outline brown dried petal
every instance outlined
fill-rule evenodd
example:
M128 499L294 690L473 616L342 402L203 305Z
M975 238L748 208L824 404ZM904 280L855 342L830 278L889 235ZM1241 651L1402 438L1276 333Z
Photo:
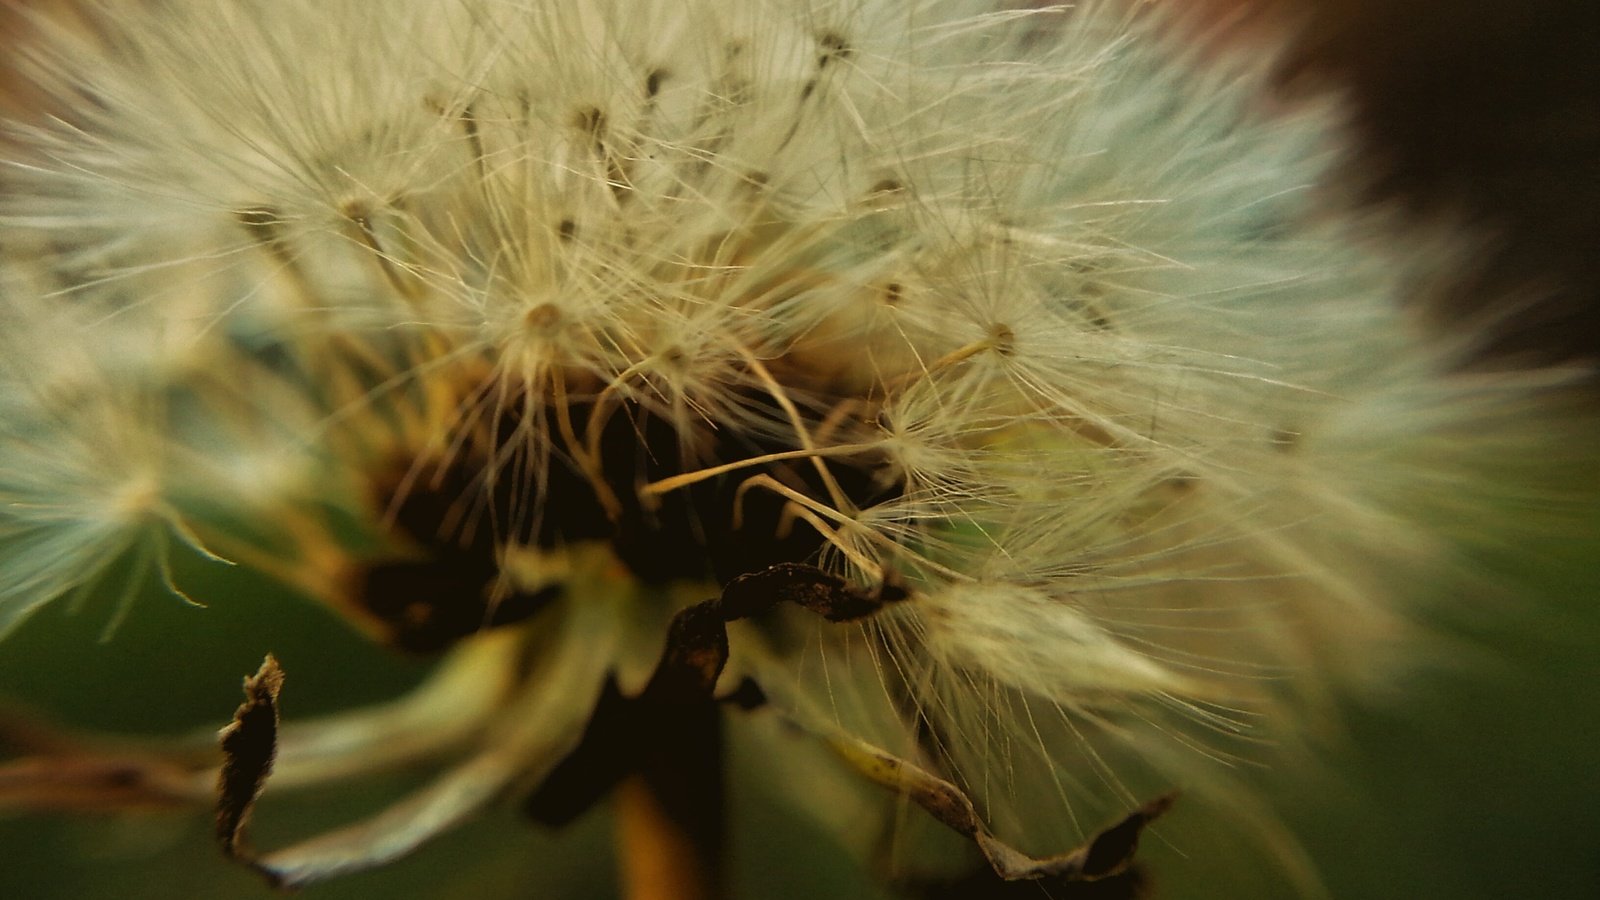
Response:
M857 739L839 734L822 734L821 739L852 768L872 780L905 795L946 826L974 841L998 876L1008 881L1050 879L1067 882L1092 881L1119 875L1130 868L1143 828L1171 807L1176 795L1170 793L1149 801L1075 849L1048 857L1033 857L1006 844L990 832L980 818L972 801L956 786L910 762Z
M236 710L232 722L219 733L224 760L218 780L215 833L225 855L236 860L251 858L244 835L252 808L271 772L276 755L279 720L278 698L283 684L283 671L273 656L268 654L256 674L244 680L245 702Z

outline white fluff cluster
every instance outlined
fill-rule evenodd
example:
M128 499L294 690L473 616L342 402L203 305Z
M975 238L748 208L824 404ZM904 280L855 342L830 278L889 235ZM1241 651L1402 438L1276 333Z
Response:
M1338 116L1316 103L1267 112L1266 61L1187 52L1158 5L1106 3L1008 11L977 0L386 0L89 3L80 21L46 21L12 66L46 98L39 113L0 124L0 631L124 564L164 573L169 554L194 551L258 567L351 609L352 531L388 535L407 496L438 490L441 543L495 542L495 597L565 579L564 554L608 537L564 530L573 510L541 500L554 480L586 484L584 520L644 523L674 498L718 484L730 534L753 502L782 506L771 540L811 535L806 558L870 592L889 582L910 593L858 626L788 616L733 633L733 663L778 702L908 754L922 754L977 795L998 826L1028 837L1031 808L1100 793L1112 809L1130 797L1120 757L1156 761L1156 781L1191 782L1217 756L1294 729L1295 711L1339 672L1380 676L1407 639L1410 602L1444 585L1460 531L1492 533L1544 499L1485 475L1555 448L1563 436L1544 411L1562 373L1460 374L1464 343L1430 339L1410 311L1416 290L1441 274L1360 232L1389 224L1343 216L1323 187L1337 158ZM717 590L710 570L700 580L636 588L647 653L615 664L648 672L666 614ZM630 421L642 448L621 476L607 457ZM699 500L682 522L717 534Z

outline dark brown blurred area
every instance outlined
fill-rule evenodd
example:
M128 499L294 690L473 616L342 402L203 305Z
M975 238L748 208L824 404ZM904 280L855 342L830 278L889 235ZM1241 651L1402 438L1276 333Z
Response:
M1301 43L1288 77L1329 76L1353 89L1365 149L1361 175L1372 179L1374 198L1398 198L1416 211L1462 216L1488 234L1487 247L1469 284L1453 292L1448 316L1473 316L1505 309L1486 354L1497 359L1578 360L1600 357L1600 3L1588 0L1278 0L1304 18Z

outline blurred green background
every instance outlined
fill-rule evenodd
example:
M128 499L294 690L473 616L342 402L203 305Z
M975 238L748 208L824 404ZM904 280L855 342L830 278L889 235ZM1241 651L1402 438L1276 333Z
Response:
M1420 673L1389 704L1351 708L1348 729L1324 776L1265 772L1270 789L1336 898L1600 898L1600 652L1600 569L1589 545L1575 541L1492 562L1498 576L1526 588L1501 610L1450 616L1453 628L1476 648L1457 670ZM307 604L266 603L240 574L221 577L205 610L162 597L143 597L109 642L97 642L111 608L46 608L0 649L0 695L45 708L79 726L158 734L218 727L239 703L239 681L271 649L289 672L282 707L295 718L392 696L418 680L427 668L374 647L328 614ZM0 898L263 898L273 896L253 875L224 862L210 841L209 817L205 813L122 819L31 816L0 818ZM308 890L312 898L543 898L569 900L615 897L609 814L601 808L560 834L528 825L507 808L451 835L395 866ZM831 838L786 810L781 789L735 775L733 877L738 900L882 897ZM1199 809L1181 804L1141 849L1164 898L1289 898L1295 893L1281 876L1217 838ZM257 844L270 847L359 815L417 783L421 773L323 796L290 795L263 804L256 830Z

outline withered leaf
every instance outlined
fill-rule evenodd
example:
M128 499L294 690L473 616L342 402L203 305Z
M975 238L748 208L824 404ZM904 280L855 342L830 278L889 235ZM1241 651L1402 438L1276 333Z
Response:
M219 738L224 760L218 780L215 833L223 851L229 858L249 861L253 856L248 848L245 833L251 811L271 771L276 754L279 723L278 699L283 683L284 673L275 658L269 653L255 675L244 679L245 701L238 707L230 724L221 730Z
M731 621L759 614L782 602L794 603L833 622L851 621L875 614L888 604L906 598L906 591L889 581L872 594L850 585L843 579L808 564L780 563L759 571L742 575L730 582L723 591L720 602L726 620Z
M709 696L727 661L729 652L725 613L717 600L701 602L679 612L670 623L667 641L661 658L644 694L683 699Z
M726 623L761 614L782 603L793 603L836 623L871 616L887 604L904 599L907 592L890 582L873 592L864 591L810 564L782 563L732 579L720 596L679 611L670 623L665 649L649 682L641 695L653 701L683 702L710 697L729 656ZM750 706L760 705L759 687L742 684L733 701Z
M1094 880L1119 875L1127 871L1132 863L1141 836L1146 826L1169 810L1176 800L1176 794L1169 793L1153 799L1127 814L1123 819L1096 834L1086 846L1082 866L1083 880Z
M1008 881L1051 880L1068 883L1094 881L1119 875L1130 870L1142 830L1172 806L1175 794L1162 795L1137 808L1075 849L1049 857L1034 857L1004 843L987 829L971 800L957 786L912 763L858 739L841 734L827 733L818 735L847 765L871 780L905 795L943 824L974 841L997 875Z

